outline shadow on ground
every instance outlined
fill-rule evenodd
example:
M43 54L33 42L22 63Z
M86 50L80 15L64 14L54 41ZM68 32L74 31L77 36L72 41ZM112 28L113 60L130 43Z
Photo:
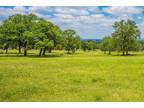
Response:
M27 54L29 55L25 56L22 54L13 53L9 53L7 54L0 54L0 57L21 57L26 58L24 57L35 58L48 58L61 57L64 55L60 53L55 53L47 54L43 56L39 56L33 53L29 53Z

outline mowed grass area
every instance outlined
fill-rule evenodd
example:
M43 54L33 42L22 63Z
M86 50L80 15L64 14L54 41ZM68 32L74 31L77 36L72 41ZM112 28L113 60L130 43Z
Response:
M31 101L44 101L49 102L58 101L67 102L65 101L73 102L106 101L110 102L117 101L144 101L144 56L142 53L134 56L127 56L105 55L101 52L97 51L93 52L79 52L73 55L62 54L64 53L55 51L54 53L50 54L45 57L40 57L34 56L32 51L31 56L25 57L19 55L13 54L0 54L0 101L22 101L26 102ZM38 54L38 52L35 53Z

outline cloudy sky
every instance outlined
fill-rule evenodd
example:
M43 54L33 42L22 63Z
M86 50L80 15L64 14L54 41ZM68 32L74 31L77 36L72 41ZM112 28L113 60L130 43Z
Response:
M54 23L59 26L62 30L70 28L76 30L79 35L83 38L99 39L109 35L113 32L113 30L112 26L114 22L123 19L127 20L128 19L134 20L137 24L141 31L142 32L141 37L144 38L144 20L142 12L144 9L143 7L106 7L102 6L100 7L0 7L0 24L4 19L8 18L8 16L19 13L24 14L33 13L50 21Z

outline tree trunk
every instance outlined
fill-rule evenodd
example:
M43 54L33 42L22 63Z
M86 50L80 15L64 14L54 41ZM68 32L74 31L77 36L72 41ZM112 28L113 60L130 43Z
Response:
M70 54L70 50L67 50L67 54Z
M123 57L125 55L125 51L123 51Z
M41 56L42 50L42 49L41 47L39 54L39 56Z
M126 55L128 55L128 49L126 52Z
M51 53L52 51L51 47L50 49L49 47L48 52Z
M109 55L111 55L111 50L109 50Z
M28 48L24 47L24 56L27 56L27 49Z
M18 46L19 54L21 53L21 43L20 41Z
M6 55L8 52L8 48L6 48Z
M24 56L27 56L27 40L24 44Z
M46 51L46 49L45 47L42 55L44 56Z

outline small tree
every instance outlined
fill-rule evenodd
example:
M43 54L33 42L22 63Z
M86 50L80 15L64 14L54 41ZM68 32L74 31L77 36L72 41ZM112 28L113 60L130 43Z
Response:
M88 41L82 41L81 44L81 48L84 50L82 51L87 51L89 49L88 45Z
M63 33L65 45L65 50L69 52L67 53L75 53L76 50L79 49L80 45L80 38L76 33L74 30L68 29L69 30L65 30Z
M110 37L104 37L101 44L101 50L104 51L105 54L107 50L108 52L109 56L111 53L111 51L115 50L114 49L113 39Z
M92 51L96 49L97 47L97 43L94 41L82 41L81 44L81 48L85 51L90 50L88 51Z

